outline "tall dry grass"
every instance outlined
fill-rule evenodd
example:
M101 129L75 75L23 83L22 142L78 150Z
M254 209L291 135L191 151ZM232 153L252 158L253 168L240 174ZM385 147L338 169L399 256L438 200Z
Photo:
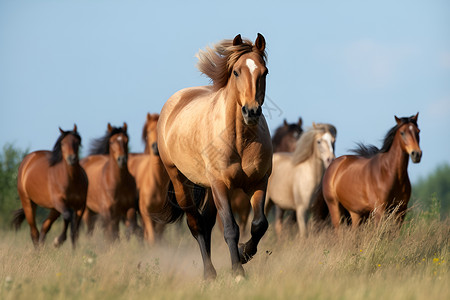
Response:
M50 242L59 231L58 225L50 232L47 245L37 251L33 249L27 226L23 226L20 232L0 231L0 299L209 299L251 298L256 299L450 299L449 247L450 220L441 221L417 215L406 222L399 232L393 221L387 220L377 227L369 222L358 230L342 229L339 234L328 228L319 231L311 225L308 237L301 239L289 236L278 242L271 227L261 242L257 255L244 267L247 274L246 280L236 283L230 272L230 257L221 233L217 229L213 235L213 261L218 271L218 278L213 282L204 282L201 257L196 243L184 225L168 227L163 245L150 247L141 244L134 238L111 245L104 243L102 233L97 231L92 239L81 234L78 250L72 252L69 241L61 249L54 249Z

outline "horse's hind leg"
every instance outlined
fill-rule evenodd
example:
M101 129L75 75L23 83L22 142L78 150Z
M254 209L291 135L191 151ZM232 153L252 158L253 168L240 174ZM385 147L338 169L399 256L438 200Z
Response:
M184 175L175 168L170 168L168 171L173 184L176 199L180 207L185 211L188 225L192 235L197 241L199 245L204 266L204 275L205 279L216 279L217 274L211 260L211 230L208 230L208 223L214 222L209 219L212 215L208 217L209 222L205 222L205 220L198 210L196 205L193 200L192 193L191 193L194 186Z
M30 232L31 238L33 243L36 248L39 246L39 232L37 228L35 219L36 209L36 204L32 202L27 198L25 202L22 198L22 204L24 211L26 219L30 227Z
M41 245L44 244L46 236L51 227L54 222L60 215L60 214L57 210L53 209L51 209L48 216L45 221L44 221L41 229L40 238L39 240Z

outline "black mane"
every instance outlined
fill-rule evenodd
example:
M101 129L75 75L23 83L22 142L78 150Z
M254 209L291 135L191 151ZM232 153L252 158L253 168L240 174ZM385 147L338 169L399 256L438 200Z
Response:
M386 135L384 139L382 148L380 149L373 145L365 145L361 143L357 143L357 148L349 151L357 155L362 156L366 158L370 158L374 156L379 153L384 153L388 152L394 140L395 135L400 126L407 123L412 123L416 126L418 126L416 121L411 117L400 118L400 125L396 125L389 130Z
M303 133L303 130L301 126L297 123L291 123L293 124L284 125L284 124L277 128L272 138L272 143L273 147L278 146L281 142L285 135L297 132L299 136Z
M77 133L79 132L69 131L63 131L63 132L58 138L54 146L50 156L49 161L50 166L53 166L62 161L62 156L61 143L64 138L68 135L70 134L79 139L81 146L81 136Z
M107 131L105 135L102 137L95 139L91 142L91 146L90 148L89 155L104 154L109 154L109 139L116 134L122 133L128 138L127 132L122 128L124 127L112 127L111 131Z

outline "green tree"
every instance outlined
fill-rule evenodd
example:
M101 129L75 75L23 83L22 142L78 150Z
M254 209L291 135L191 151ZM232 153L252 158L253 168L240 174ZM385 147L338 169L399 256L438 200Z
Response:
M16 209L20 208L20 202L17 191L17 174L19 165L27 151L24 152L16 148L11 144L4 144L2 153L0 153L0 226L4 227L11 220L11 212Z
M441 218L445 218L450 216L450 165L446 163L436 168L434 172L424 179L419 180L419 182L413 186L413 192L412 203L418 203L424 209L430 211L438 209L440 212Z

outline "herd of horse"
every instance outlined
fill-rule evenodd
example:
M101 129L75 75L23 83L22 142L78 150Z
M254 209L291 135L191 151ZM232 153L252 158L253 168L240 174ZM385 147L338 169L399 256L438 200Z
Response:
M159 114L147 114L142 136L145 146L144 153L128 153L127 123L120 127L107 126L106 135L93 141L88 156L80 160L78 155L81 139L76 126L70 131L61 131L52 151L38 151L28 154L21 163L18 172L17 188L23 207L14 212L13 223L17 229L25 218L30 226L32 241L36 247L42 244L54 221L62 214L64 222L63 232L54 240L55 247L63 244L70 224L72 245L75 249L80 224L82 220L91 235L97 219L101 219L106 238L112 241L119 239L119 224L124 221L127 236L133 234L142 235L151 244L161 239L166 224L178 220L185 214L189 229L199 245L203 261L205 278L216 278L216 271L211 260L211 231L218 219L230 253L233 274L238 278L245 275L243 267L256 253L258 244L269 226L266 215L271 208L275 208L275 229L279 236L283 230L284 211L294 211L293 217L297 222L300 236L305 236L308 211L316 211L315 218L323 220L329 219L336 229L342 223L344 214L349 214L353 228L372 214L378 223L385 212L395 212L401 224L405 215L411 191L407 170L409 156L415 164L420 161L422 153L419 144L418 114L407 118L395 118L396 124L387 134L382 148L360 145L353 155L346 155L336 158L334 152L337 130L333 125L318 123L303 131L301 117L297 123L289 124L285 121L271 137L262 109L265 96L267 69L264 37L259 33L254 43L238 35L232 40L225 40L198 53L198 69L212 80L211 85L180 90L168 99ZM39 232L35 219L37 205L50 211ZM245 228L252 214L250 238L244 243L239 243L240 238L246 234ZM142 227L137 224L139 215Z

